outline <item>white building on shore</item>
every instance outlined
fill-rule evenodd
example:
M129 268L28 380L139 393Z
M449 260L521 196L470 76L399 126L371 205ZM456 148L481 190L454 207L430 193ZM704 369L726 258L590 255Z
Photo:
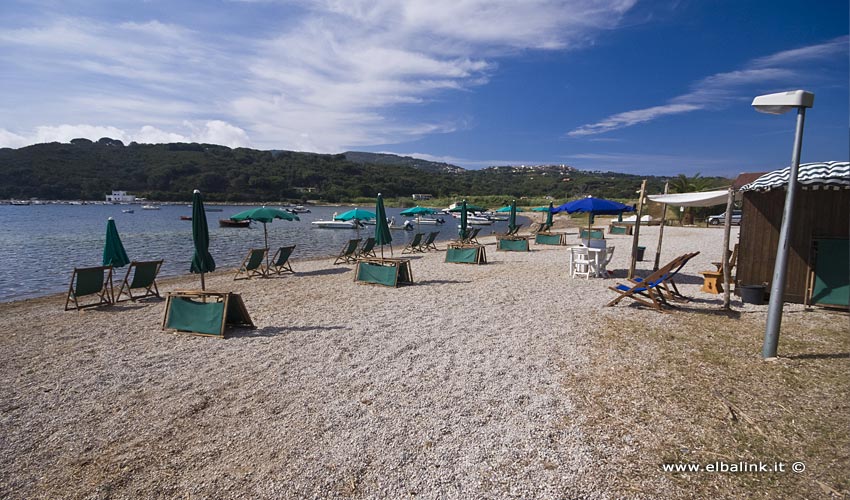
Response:
M112 191L112 195L106 195L106 202L119 203L132 203L137 201L136 196L130 194L125 191Z

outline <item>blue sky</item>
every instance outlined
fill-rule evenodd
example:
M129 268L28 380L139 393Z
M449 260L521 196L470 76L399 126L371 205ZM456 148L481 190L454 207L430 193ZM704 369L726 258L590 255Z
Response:
M848 1L714 0L697 1L573 0L340 0L148 1L4 0L0 11L0 147L18 147L43 142L106 137L146 143L189 141L248 147L334 153L351 150L397 153L477 168L493 165L561 163L584 169L659 175L726 175L779 168L790 162L795 122L793 114L774 116L757 113L749 106L755 95L802 88L815 93L815 107L807 112L802 161L847 160L850 155Z

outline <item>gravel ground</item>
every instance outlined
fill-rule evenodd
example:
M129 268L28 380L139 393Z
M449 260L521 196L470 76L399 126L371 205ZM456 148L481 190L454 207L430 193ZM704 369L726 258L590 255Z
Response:
M8 329L0 340L0 447L0 498L400 498L611 498L605 471L594 467L595 461L621 450L590 447L563 372L578 373L594 362L587 346L608 316L675 326L675 316L624 304L603 308L615 294L607 289L618 279L572 279L567 273L568 248L532 244L532 252L497 252L492 237L485 238L489 264L481 266L443 263L444 251L412 256L415 285L394 289L356 284L352 266L333 266L328 259L293 262L297 275L233 282L231 272L209 274L207 289L240 292L257 328L229 330L225 340L161 331L164 301L131 303L80 312L63 312L64 296L0 304ZM722 230L666 227L662 263L688 251L703 250L683 271L679 290L698 299L691 307L718 308L721 299L698 292L701 272L719 255ZM618 235L608 239L617 248L611 268L622 279L632 238ZM652 264L658 227L641 229L648 258L638 266L643 274ZM161 282L161 292L198 287L195 275Z

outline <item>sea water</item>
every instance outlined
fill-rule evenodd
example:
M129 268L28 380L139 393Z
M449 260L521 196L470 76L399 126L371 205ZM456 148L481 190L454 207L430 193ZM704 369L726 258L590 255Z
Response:
M0 303L64 292L68 289L73 267L101 266L107 219L113 217L126 252L131 260L164 260L160 276L174 276L188 274L193 253L192 222L181 220L179 216L191 216L191 207L187 205L162 205L160 210L143 210L140 205L82 205L45 204L21 206L0 205ZM373 236L375 226L367 225L362 230L314 228L310 222L316 220L330 220L335 212L341 213L353 208L348 206L310 207L311 213L298 214L300 221L275 220L267 224L270 252L274 253L279 246L297 245L291 259L336 256L349 239ZM206 209L221 209L221 212L207 211L211 252L218 269L236 268L245 257L248 249L264 247L263 223L252 223L250 228L219 228L218 219L225 218L252 207L248 206L225 206L206 203ZM412 239L415 232L441 231L437 241L456 239L458 231L458 220L442 214L445 224L423 225L413 231L391 230L394 247L404 246ZM483 226L481 236L506 230L507 222L496 222L490 226ZM402 209L387 208L388 217L394 217L398 225L408 218L398 215ZM114 279L116 287L125 274L126 267L116 269ZM123 213L130 208L135 213ZM372 212L375 207L364 207Z

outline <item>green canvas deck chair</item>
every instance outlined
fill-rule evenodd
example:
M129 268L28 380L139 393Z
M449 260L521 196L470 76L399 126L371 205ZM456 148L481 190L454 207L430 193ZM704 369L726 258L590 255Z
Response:
M359 245L362 239L351 239L345 246L342 250L339 255L333 263L334 265L346 263L355 263L357 260L357 250Z
M129 298L123 299L133 301L149 297L154 297L161 298L158 289L156 281L157 276L162 266L163 260L156 261L132 261L129 265L127 272L122 282L119 292L115 298L116 303L121 301L124 294ZM143 289L143 291L134 295L132 291L134 290Z
M357 252L357 258L377 257L375 253L374 249L376 242L375 237L368 237Z
M422 238L424 237L424 233L418 232L414 236L410 243L402 250L402 254L409 253L420 253L426 251L422 249Z
M234 280L245 279L249 279L255 276L263 277L267 276L267 271L264 267L266 256L267 258L268 248L262 248L258 249L250 249L246 257L238 269L234 277Z
M268 271L269 274L273 273L279 275L287 272L294 273L290 263L289 259L296 246L295 244L290 246L280 247L274 255Z
M439 231L434 232L430 232L425 240L420 247L427 251L434 250L438 250L435 242L438 235L439 235Z
M66 311L70 309L69 305L72 300L74 304L74 308L79 309L104 305L109 305L113 303L112 276L112 266L96 266L98 267L74 268L66 298L65 309ZM97 302L83 303L78 299L89 296L96 296Z
M481 244L477 239L478 234L481 232L482 228L478 227L478 228L471 229L468 233L464 243L477 244Z

